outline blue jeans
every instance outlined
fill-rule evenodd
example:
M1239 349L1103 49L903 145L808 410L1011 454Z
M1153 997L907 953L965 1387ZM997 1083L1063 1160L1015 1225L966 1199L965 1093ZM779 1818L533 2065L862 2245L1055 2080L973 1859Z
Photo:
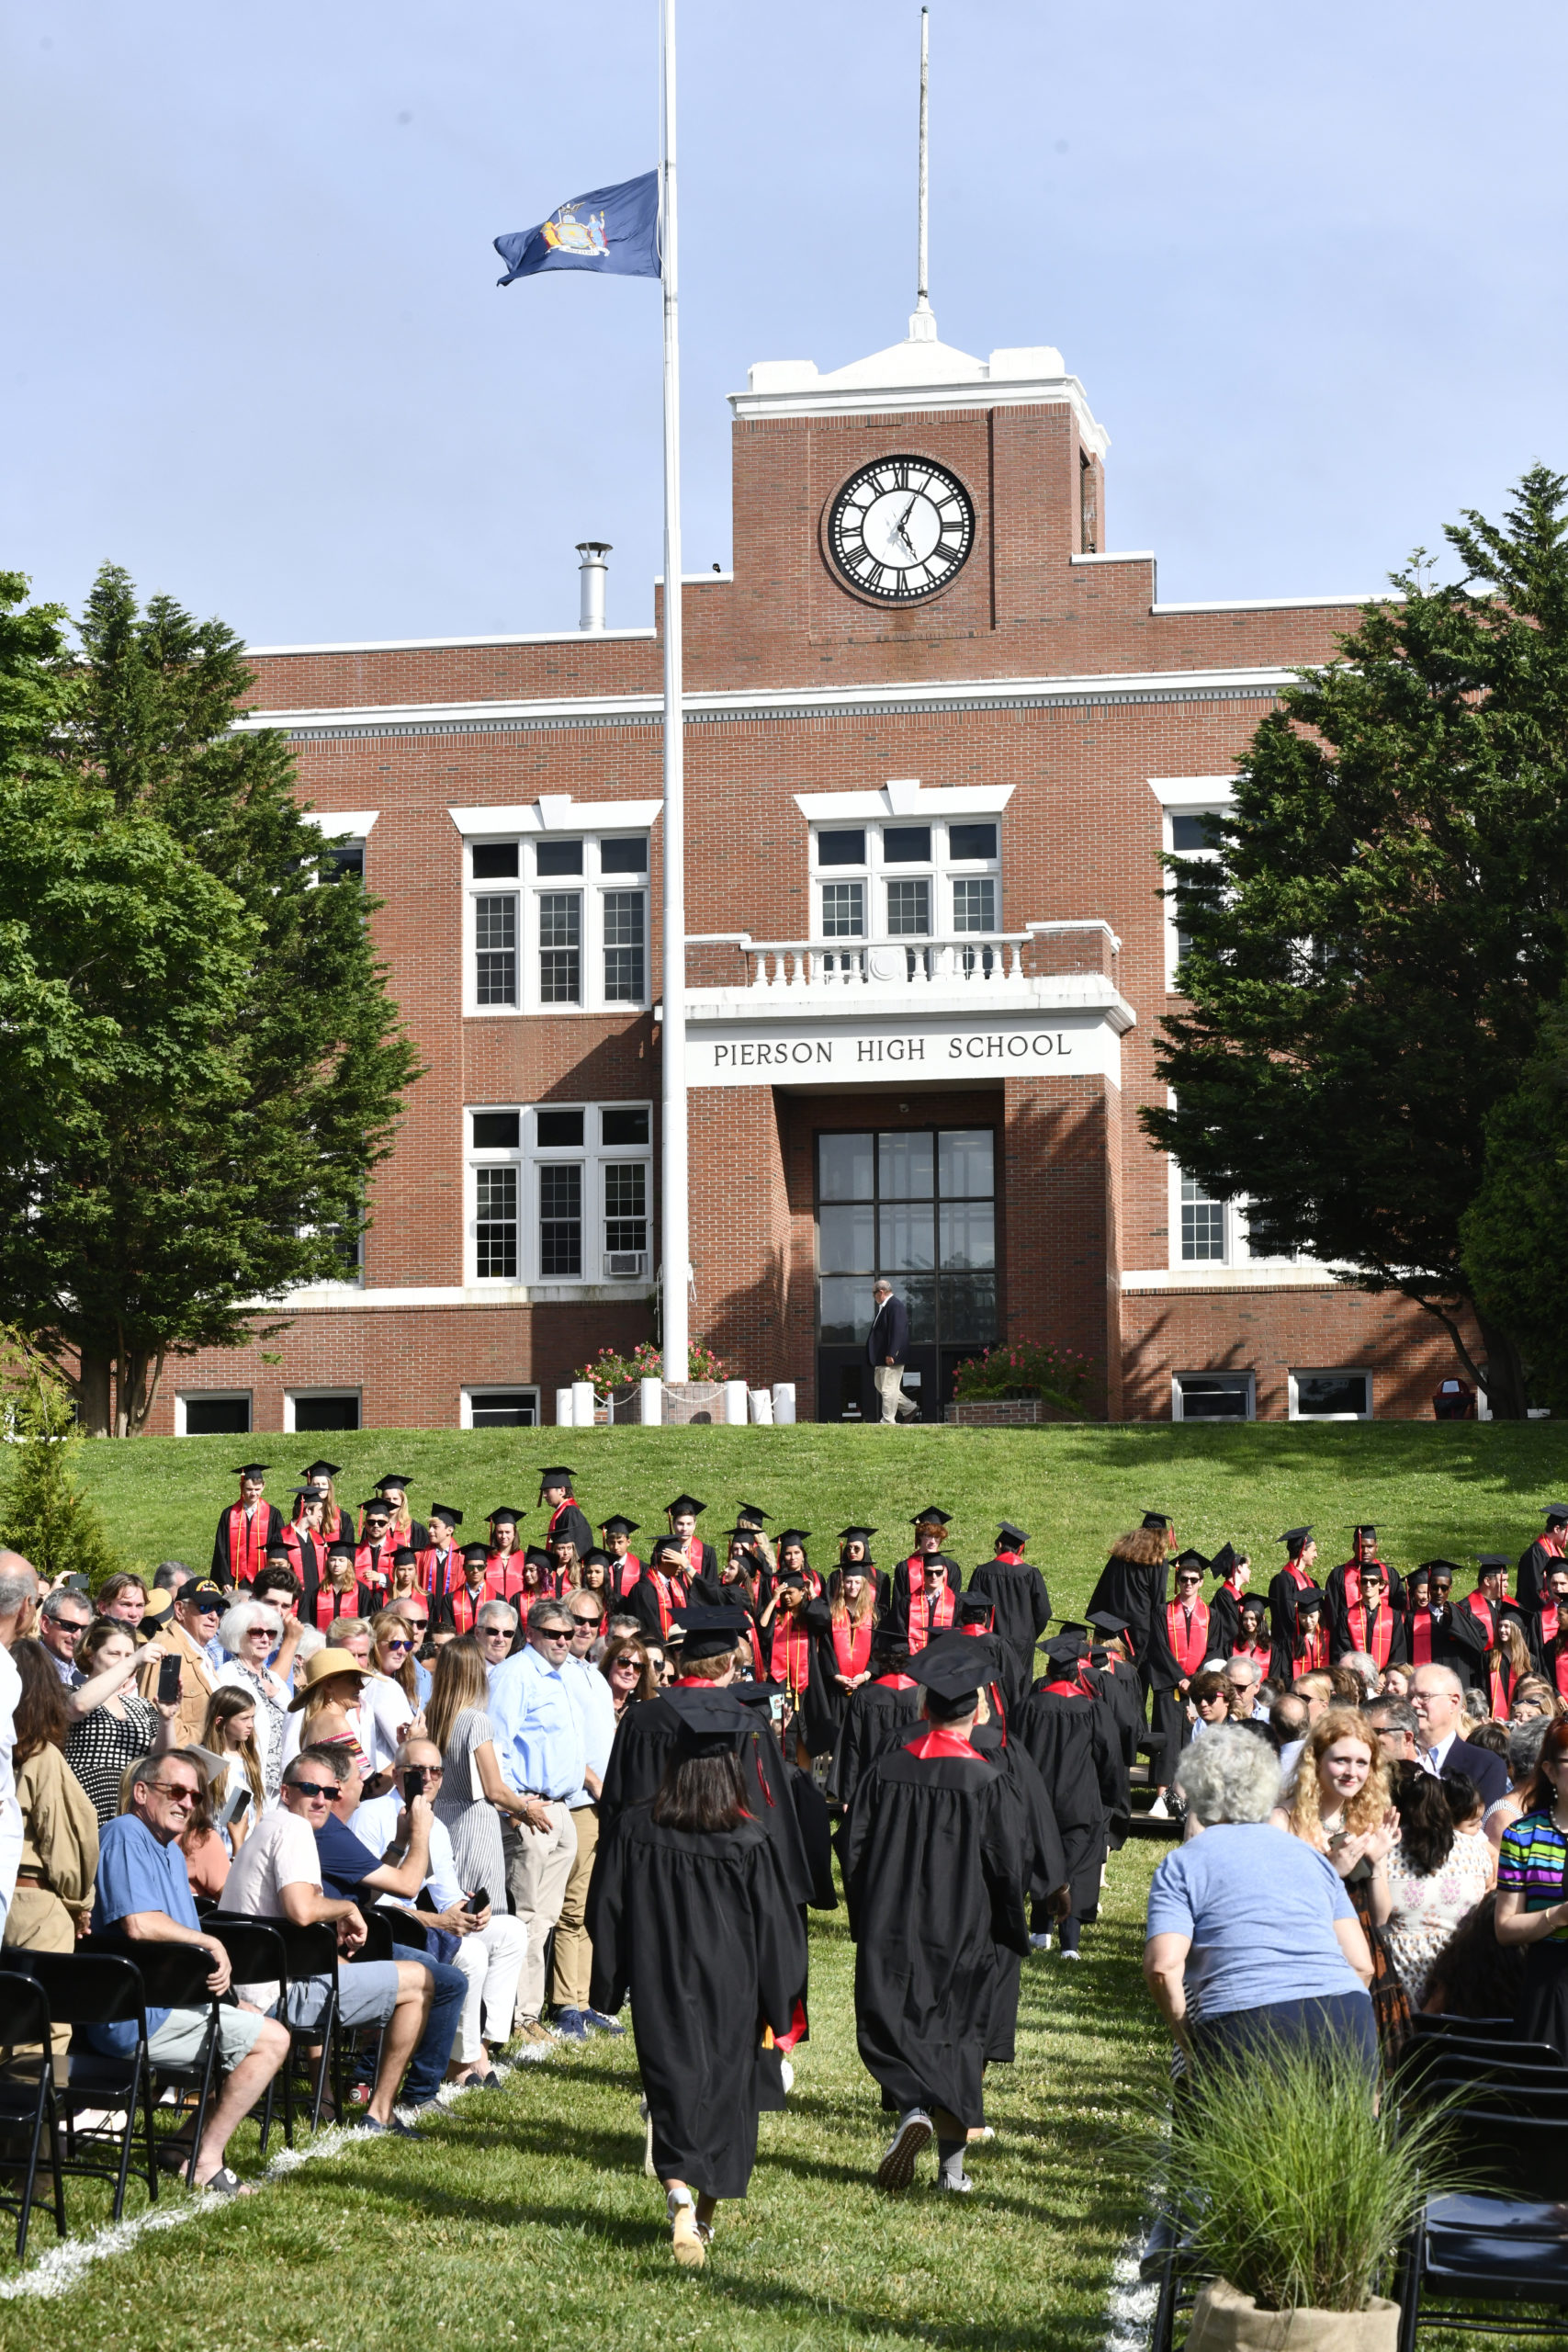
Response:
M430 2102L444 2080L468 1991L468 1980L458 1969L434 1961L425 1952L393 1943L394 1960L416 1963L429 1971L434 1981L432 2005L426 2029L412 2058L401 2092L401 2102L414 2107Z
M1336 1996L1303 1998L1224 2012L1207 2019L1195 2018L1191 2036L1194 2059L1238 2059L1258 2054L1270 2043L1300 2048L1310 2054L1342 2054L1361 2060L1371 2075L1379 2067L1379 2047L1371 2001L1367 1992L1358 1991Z

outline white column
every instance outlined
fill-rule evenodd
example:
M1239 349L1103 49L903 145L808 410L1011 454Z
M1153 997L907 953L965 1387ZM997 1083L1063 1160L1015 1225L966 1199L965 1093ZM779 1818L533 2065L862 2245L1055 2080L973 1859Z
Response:
M556 1389L556 1421L558 1428L575 1426L574 1388L570 1385Z
M748 1420L748 1388L744 1380L728 1380L724 1383L724 1416L727 1425L746 1424Z
M592 1382L574 1382L571 1390L574 1426L591 1428L594 1425L595 1392Z
M639 1383L640 1399L640 1421L642 1426L659 1426L662 1419L662 1382L657 1377L642 1378Z

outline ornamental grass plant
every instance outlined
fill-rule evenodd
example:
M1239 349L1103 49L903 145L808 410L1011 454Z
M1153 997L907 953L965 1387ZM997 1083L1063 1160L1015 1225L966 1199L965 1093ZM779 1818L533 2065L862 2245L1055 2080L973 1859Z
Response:
M1239 2064L1208 2063L1189 2071L1179 2086L1167 2151L1168 2202L1190 2248L1185 2267L1213 2274L1267 2311L1359 2312L1391 2278L1399 2251L1428 2199L1482 2186L1464 2174L1456 2102L1415 2106L1386 2091L1379 2103L1365 2067L1347 2057L1276 2043Z

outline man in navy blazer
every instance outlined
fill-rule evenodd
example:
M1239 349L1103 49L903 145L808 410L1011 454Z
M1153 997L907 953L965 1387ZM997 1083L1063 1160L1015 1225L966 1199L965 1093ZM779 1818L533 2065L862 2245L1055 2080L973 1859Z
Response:
M903 1394L904 1367L908 1347L908 1317L906 1305L894 1295L890 1283L880 1277L873 1289L876 1309L866 1346L867 1360L873 1369L874 1385L881 1401L881 1420L885 1425L918 1418L917 1408Z
M1464 1690L1457 1674L1447 1666L1427 1664L1416 1668L1410 1696L1417 1718L1416 1756L1424 1770L1439 1776L1463 1772L1475 1785L1487 1807L1507 1793L1508 1771L1502 1758L1458 1736Z

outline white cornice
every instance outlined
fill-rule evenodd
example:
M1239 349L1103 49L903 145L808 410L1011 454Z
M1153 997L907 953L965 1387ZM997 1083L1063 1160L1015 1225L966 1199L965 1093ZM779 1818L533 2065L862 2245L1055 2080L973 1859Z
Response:
M795 794L795 804L808 821L835 821L849 818L874 820L906 816L991 815L1004 812L1016 786L925 786L912 780L892 780L877 790Z
M415 639L341 641L244 647L246 658L271 659L334 655L457 650L475 648L649 640L658 633L652 626L641 628L584 631L580 628L546 632L467 635L448 638L423 637Z
M1226 1268L1211 1265L1122 1272L1119 1283L1123 1292L1150 1293L1197 1293L1315 1287L1344 1288L1332 1271L1320 1265L1259 1263Z
M480 807L448 808L448 815L464 838L496 833L518 835L549 832L646 830L657 822L663 809L660 799L613 800L575 800L571 795L543 796L532 802Z
M1164 808L1206 809L1220 802L1228 802L1234 796L1236 780L1235 773L1221 776L1201 776L1177 778L1152 778L1148 780L1151 792Z
M910 684L728 690L687 695L683 709L688 726L1039 707L1071 707L1273 698L1298 675L1292 667L1264 667L964 680ZM405 735L459 735L661 724L663 701L657 693L470 703L427 703L246 711L234 723L242 734L276 729L309 740Z
M818 416L895 417L955 410L1066 404L1074 410L1083 444L1103 458L1111 438L1092 414L1080 379L1066 372L1060 352L1048 346L995 350L986 362L931 338L915 337L823 375L811 360L757 363L750 371L748 390L728 396L737 421Z
M1188 602L1156 602L1150 606L1155 616L1290 610L1332 609L1358 609L1371 603L1397 603L1404 600L1395 594L1382 591L1377 594L1284 596L1253 599L1228 598L1224 600Z

